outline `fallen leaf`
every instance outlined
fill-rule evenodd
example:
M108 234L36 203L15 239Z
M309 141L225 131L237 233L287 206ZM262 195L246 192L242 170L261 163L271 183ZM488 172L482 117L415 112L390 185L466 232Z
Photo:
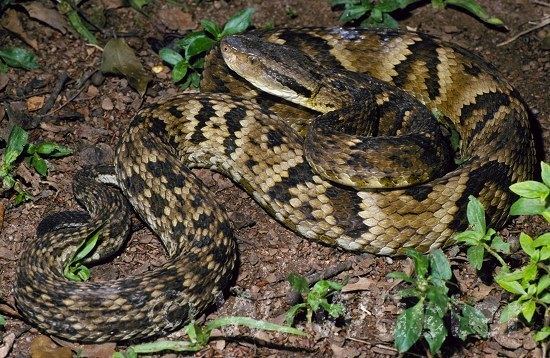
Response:
M33 2L29 3L23 3L21 4L27 11L30 17L40 21L59 31L63 34L67 33L68 24L64 16L58 11L54 9L46 7L42 4L38 2Z
M32 111L30 112L35 111L42 108L44 104L45 98L44 96L35 96L28 98L26 101L27 110Z
M355 283L351 283L346 285L342 288L341 292L363 291L370 289L372 285L376 283L376 281L366 277L360 277L358 281Z
M171 30L176 31L176 30L181 31L191 30L197 28L198 24L194 21L191 13L184 12L180 9L175 8L171 7L167 7L162 9L158 11L158 16L163 24L165 26Z
M329 345L333 353L333 357L340 358L352 358L357 357L360 355L360 351L354 348L351 348L341 347L334 343Z
M144 95L150 78L132 49L121 39L112 39L105 45L102 58L101 71L104 73L122 74L127 78L130 85L142 96Z
M66 347L59 347L48 337L43 335L39 335L31 341L30 354L32 358L72 358L72 352L70 348Z
M471 291L471 297L473 297L474 298L476 302L480 301L487 297L489 294L493 289L493 287L482 284L479 284L478 286Z
M82 345L78 347L81 353L80 355L83 357L104 358L111 358L115 352L116 343L102 343L104 344Z
M12 9L5 10L5 15L1 18L0 24L6 29L16 34L26 43L34 49L38 51L38 46L36 40L29 37L23 28L20 20L18 14L18 12Z
M12 347L15 340L15 335L14 333L10 333L4 337L2 344L0 347L0 358L2 358L7 357Z
M102 100L101 105L102 109L109 111L114 109L114 106L110 98L106 97Z

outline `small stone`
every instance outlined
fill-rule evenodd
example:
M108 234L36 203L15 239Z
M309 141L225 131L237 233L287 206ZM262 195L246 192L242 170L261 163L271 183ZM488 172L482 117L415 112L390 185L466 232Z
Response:
M87 90L87 96L91 98L96 97L99 93L99 91L97 87L93 85L90 85Z
M114 109L114 106L110 98L106 97L102 100L101 105L102 109L109 111Z
M45 99L45 97L43 96L35 96L28 98L26 101L27 110L32 112L37 110L43 107Z
M92 75L91 80L91 81L94 86L99 86L104 83L105 78L101 71L97 71Z

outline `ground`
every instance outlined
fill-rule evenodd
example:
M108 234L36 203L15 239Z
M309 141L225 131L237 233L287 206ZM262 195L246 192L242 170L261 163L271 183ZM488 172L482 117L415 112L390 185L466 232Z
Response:
M290 289L285 277L292 272L307 275L318 273L344 263L351 267L332 279L357 284L336 299L346 307L345 321L322 320L308 327L309 337L305 339L238 328L223 329L218 336L199 356L330 356L347 357L397 355L392 347L394 322L403 305L395 296L394 284L385 277L387 273L411 266L406 259L352 254L308 241L285 229L266 214L246 193L218 174L203 170L196 173L219 197L235 224L240 256L237 280L226 299L208 313L207 319L228 315L240 315L281 322L289 305L285 298ZM2 223L0 214L0 311L7 315L7 325L1 335L15 333L15 341L9 355L15 357L28 356L31 342L40 333L9 313L13 300L12 289L16 264L22 249L34 236L36 226L47 213L77 207L70 188L73 175L81 166L111 161L119 135L142 104L140 97L122 77L90 75L100 67L101 51L70 32L64 34L40 22L30 19L23 11L18 13L25 33L36 41L40 68L32 71L12 70L0 78L0 138L4 138L14 119L8 115L7 108L27 110L29 98L46 96L51 93L62 72L66 71L71 79L58 97L54 109L66 104L51 116L24 122L33 141L50 140L66 145L74 150L74 155L50 161L51 171L46 179L42 179L22 164L17 172L33 196L32 200L15 207L11 205L9 195L0 198L0 209L5 209ZM549 30L541 28L502 46L496 45L531 26L550 11L548 4L540 1L482 1L490 12L502 19L510 31L488 27L470 15L455 9L437 10L428 5L415 7L399 16L401 26L429 33L457 43L480 54L497 68L522 95L533 116L536 134L546 143L550 134L550 104L548 100ZM254 23L258 26L325 26L338 25L339 12L333 11L326 0L226 1L154 1L141 13L112 1L91 0L83 5L84 11L91 12L93 7L107 7L106 23L100 36L102 45L115 34L125 39L154 79L142 101L146 102L180 91L171 83L168 68L154 74L151 69L162 64L152 45L170 34L183 35L182 26L194 27L200 19L208 18L223 23L230 15L247 6L255 7ZM490 338L486 340L447 341L444 356L540 356L527 327L522 323L498 324L498 315L509 296L488 280L484 281L466 265L464 252L455 247L448 250L459 287L491 319ZM126 251L110 263L94 270L94 280L106 280L131 273L138 274L156 267L164 260L162 247L148 229L142 227L133 235ZM512 221L500 232L504 238L516 243L520 230L536 236L548 228L540 221L524 217ZM12 33L0 27L0 47L11 45L26 46ZM187 19L176 16L177 8L193 16ZM547 148L539 151L541 159L548 156ZM184 335L177 331L168 338L175 339ZM420 346L415 353L426 355ZM6 143L0 139L0 152ZM31 118L37 119L36 113L30 112ZM49 7L53 2L43 1Z

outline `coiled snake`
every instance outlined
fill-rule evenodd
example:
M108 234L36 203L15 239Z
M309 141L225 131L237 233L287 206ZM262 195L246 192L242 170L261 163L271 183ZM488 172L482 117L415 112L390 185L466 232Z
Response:
M89 168L76 174L74 194L89 212L63 212L46 217L37 230L37 240L21 255L14 295L22 315L45 332L73 340L92 341L136 339L165 333L186 322L210 304L232 275L236 248L228 219L207 188L189 171L194 167L212 168L231 177L276 219L302 236L347 249L386 255L400 254L406 246L425 251L448 244L456 231L466 229L465 211L469 194L478 197L485 207L492 226L497 227L505 221L511 199L508 184L529 178L536 160L526 109L515 91L491 66L462 48L419 33L384 30L363 30L334 28L263 31L227 38L208 56L202 86L203 94L187 93L163 100L138 112L117 147L114 167ZM130 211L127 201L163 242L169 255L168 262L158 269L136 276L105 282L74 283L62 278L63 265L85 238L99 230L102 238L89 263L115 254L127 236ZM454 158L447 142L450 133L459 139Z

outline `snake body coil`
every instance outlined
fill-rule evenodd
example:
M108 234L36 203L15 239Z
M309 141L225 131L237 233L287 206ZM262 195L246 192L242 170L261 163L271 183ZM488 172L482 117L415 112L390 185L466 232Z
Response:
M239 58L239 38L228 38L207 57L202 90L217 93L183 94L159 102L137 113L117 148L114 170L101 167L78 173L74 193L89 213L59 213L45 219L37 229L37 241L23 254L18 269L15 296L22 315L45 331L71 340L94 341L133 339L165 333L187 321L210 304L229 279L235 262L235 247L228 218L204 185L188 169L201 166L223 172L242 186L259 204L284 225L306 237L350 250L388 255L399 254L408 246L425 251L451 243L452 233L466 228L466 207L469 195L478 197L486 209L491 227L503 225L512 198L507 186L530 177L536 158L526 110L517 93L491 66L464 49L419 33L380 30L331 29L286 29L245 35L246 40L262 38L269 43L299 51L321 68L318 85L307 80L309 70L295 75L282 72L277 64L294 59L267 54L267 61L250 52ZM63 265L87 237L99 231L102 239L89 262L100 260L117 252L128 232L129 207L126 200L162 240L170 256L166 265L139 276L98 283L74 283L62 278ZM448 154L448 147L440 144L445 136L438 121L460 137L456 157L461 162L441 174L439 168L424 176L413 176L416 167L429 169ZM250 59L251 69L260 61L276 88L263 88L265 83L241 65ZM326 161L311 148L318 144L326 150L339 148L345 153ZM375 154L374 159L359 159L348 149L361 147ZM371 123L361 113L374 107L379 120ZM368 164L378 176L373 181L360 170ZM353 88L360 88L370 106L364 106ZM308 131L315 110L326 114L315 118L316 129ZM327 119L335 121L345 137L336 135ZM318 134L335 134L324 142ZM346 113L330 114L348 105ZM293 103L277 98L278 92ZM343 170L331 170L340 162ZM352 122L354 115L365 121ZM271 94L259 93L257 86ZM121 191L105 182L117 184Z

